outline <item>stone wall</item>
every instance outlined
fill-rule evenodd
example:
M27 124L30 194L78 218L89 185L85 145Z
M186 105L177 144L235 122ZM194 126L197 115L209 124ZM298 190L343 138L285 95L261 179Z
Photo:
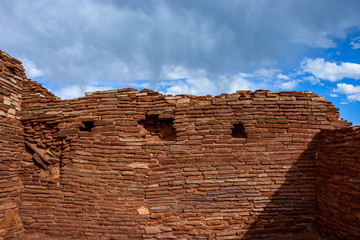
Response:
M317 228L330 239L359 239L360 186L359 159L359 128L343 128L351 124L341 120L336 108L322 97L310 92L239 91L214 97L208 96L165 96L150 90L124 89L90 93L81 98L62 101L38 83L26 79L21 63L0 50L0 239L229 239L318 239Z
M317 180L318 190L317 194L318 216L317 222L321 231L327 234L330 239L360 239L360 127L353 127L338 130L324 131L320 134L320 140L319 150L317 161Z
M39 85L31 83L24 86L24 97L22 115L26 139L43 143L59 156L60 162L43 167L35 163L30 148L24 159L24 166L21 214L28 233L35 232L60 237L76 237L82 239L250 239L270 237L274 239L289 239L292 233L307 231L308 240L315 225L316 213L316 178L315 157L317 142L314 138L321 129L333 129L350 125L340 119L337 110L323 98L309 92L240 91L234 94L225 94L215 97L167 96L148 90L127 89L90 93L86 97L62 101L55 98Z
M12 58L0 50L0 239L10 239L16 235L20 235L23 231L22 222L19 214L18 207L20 203L20 196L21 186L20 179L18 174L22 157L22 152L24 151L23 128L20 119L20 101L21 97L22 83L26 77L20 61Z

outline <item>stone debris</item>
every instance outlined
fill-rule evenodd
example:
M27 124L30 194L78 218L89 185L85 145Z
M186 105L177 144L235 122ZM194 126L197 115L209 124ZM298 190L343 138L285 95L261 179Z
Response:
M31 239L31 235L47 239L232 239L321 239L321 235L334 239L360 239L360 171L359 158L360 128L347 127L352 124L342 120L333 105L312 92L244 91L216 96L165 96L151 90L124 89L87 93L85 97L63 101L37 83L26 78L20 62L0 51L0 146L1 150L0 179L0 239Z

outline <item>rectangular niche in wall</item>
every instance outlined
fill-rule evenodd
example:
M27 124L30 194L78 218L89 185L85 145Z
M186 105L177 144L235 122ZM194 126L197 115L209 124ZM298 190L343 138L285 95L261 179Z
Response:
M156 139L159 139L167 141L175 141L176 139L176 134L175 129L173 125L173 119L159 119L158 115L146 115L146 119L144 120L139 121L140 126L141 126L145 129L145 133L148 137Z
M82 121L83 127L80 127L80 131L82 131L91 132L92 130L93 127L94 129L94 121L84 121L83 123Z
M232 130L232 134L231 134L233 138L247 138L247 134L245 130L244 124L240 123L236 124L234 124Z

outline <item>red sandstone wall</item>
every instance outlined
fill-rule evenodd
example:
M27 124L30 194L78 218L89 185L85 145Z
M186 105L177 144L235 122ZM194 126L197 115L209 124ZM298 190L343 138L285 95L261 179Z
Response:
M164 96L149 90L138 91L130 89L91 93L87 97L73 100L61 101L38 83L27 80L20 62L0 50L0 239L12 239L24 233L23 222L28 232L44 233L49 236L88 239L240 239L256 239L261 238L290 239L295 231L305 231L301 237L305 239L314 239L310 230L316 225L329 239L360 239L360 185L359 160L360 128L329 130L349 125L339 120L338 114L331 104L313 93L256 91L214 97ZM43 168L34 162L31 149L24 147L23 127L26 136L42 142L59 154L61 162ZM239 123L243 124L245 130L233 134L232 129ZM85 126L88 121L94 121L94 126ZM317 153L316 168L314 159Z
M330 131L323 131L320 136L321 139L319 147L319 151L317 161L317 184L318 186L317 199L318 208L317 213L317 220L320 230L328 235L329 239L360 239L360 127L354 127Z
M22 83L26 77L20 61L12 58L0 50L0 239L9 239L24 232L21 219L19 215L18 207L20 203L21 182L18 173L24 147L23 134L23 128L20 119L20 101L21 97Z
M216 97L164 96L152 91L128 89L92 93L83 98L62 101L54 99L51 95L30 96L31 91L25 90L22 117L26 136L41 141L58 153L62 163L44 169L34 163L31 153L25 155L22 179L24 186L20 211L26 228L30 232L41 232L50 236L77 237L81 239L201 239L252 239L261 238L284 239L284 234L313 228L316 216L316 183L315 158L317 139L312 139L322 129L332 129L347 126L346 122L340 120L336 109L323 98L308 92L272 92L268 91L244 92ZM243 124L245 131L231 132L236 124ZM40 86L32 84L25 86L43 91ZM172 134L171 125L175 128L176 135Z

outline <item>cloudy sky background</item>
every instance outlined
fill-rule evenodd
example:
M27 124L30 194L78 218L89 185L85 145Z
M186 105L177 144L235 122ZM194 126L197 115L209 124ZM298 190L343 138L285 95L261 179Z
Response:
M167 94L215 95L243 90L269 89L274 90L314 91L323 96L341 110L341 117L360 125L360 1L354 0L301 0L243 0L185 0L177 1L127 0L61 0L57 1L41 0L24 1L16 0L1 0L0 13L0 49L21 60L25 66L28 77L41 83L63 99L82 96L85 92L130 87L141 89L148 88Z

